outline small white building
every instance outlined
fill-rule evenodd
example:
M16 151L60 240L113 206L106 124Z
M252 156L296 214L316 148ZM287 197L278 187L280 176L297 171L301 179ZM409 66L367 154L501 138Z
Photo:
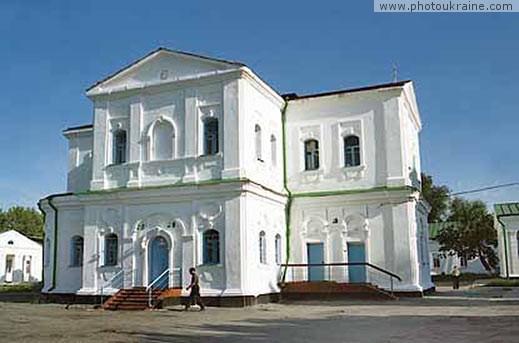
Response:
M499 204L495 204L494 207L495 227L497 231L498 239L498 251L500 263L500 276L506 278L510 277L515 278L519 278L519 203L503 203Z
M440 246L436 239L443 225L455 225L455 223L449 222L444 222L442 223L429 223L429 239L430 265L431 275L450 275L456 265L462 273L479 274L487 274L488 272L481 262L479 258L467 259L460 257L455 254L451 254L440 250Z
M5 284L25 282L36 282L41 281L42 275L42 258L43 254L41 244L28 238L22 234L13 230L0 233L0 283Z
M39 203L45 214L45 294L98 295L109 283L109 290L149 285L169 270L169 287L179 287L189 279L188 269L194 265L199 270L203 295L222 298L254 299L278 293L282 263L318 263L367 262L400 276L403 281L394 283L395 291L417 293L432 288L427 257L427 205L420 197L420 163L419 136L421 122L412 82L406 81L304 96L279 94L242 63L221 60L160 48L88 89L86 95L93 101L93 124L66 129L64 133L69 143L68 193L51 195ZM346 267L288 270L287 280L317 280L325 278L343 282L370 282L385 288L390 288L390 277L375 269L357 267Z

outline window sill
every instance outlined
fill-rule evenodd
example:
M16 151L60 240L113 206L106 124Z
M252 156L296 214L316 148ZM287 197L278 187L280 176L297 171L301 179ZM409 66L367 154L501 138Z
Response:
M196 267L201 268L219 267L223 267L223 264L221 263L202 263L204 264L200 264Z
M351 179L360 179L364 177L365 169L366 171L366 166L364 165L358 165L360 166L356 166L342 167L342 172L346 180Z

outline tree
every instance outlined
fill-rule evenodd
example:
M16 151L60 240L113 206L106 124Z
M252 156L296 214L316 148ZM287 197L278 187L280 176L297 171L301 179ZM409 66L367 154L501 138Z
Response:
M495 250L497 246L497 235L494 227L493 216L487 210L485 204L481 201L474 201L455 198L450 205L450 214L448 218L448 223L441 228L438 234L437 240L440 246L440 250L452 254L456 255L467 260L475 258L479 258L482 264L489 273L497 266L498 260Z
M17 206L9 208L7 211L0 211L0 232L11 230L15 230L27 236L34 238L43 238L43 217L40 212L32 208L28 208Z
M429 204L431 206L431 210L428 216L428 223L437 222L441 222L445 220L447 216L449 205L449 197L450 191L447 186L440 186L434 185L432 176L422 173L421 177L422 179L422 195Z

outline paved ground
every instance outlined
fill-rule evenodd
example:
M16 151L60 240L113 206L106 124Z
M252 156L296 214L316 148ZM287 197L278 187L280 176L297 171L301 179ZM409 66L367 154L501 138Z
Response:
M437 295L420 299L401 299L397 301L375 302L358 301L348 302L314 302L264 305L245 309L210 308L203 313L193 309L189 312L183 312L178 308L149 312L106 312L78 306L67 309L59 305L48 305L0 303L0 342L187 342L361 342L372 343L379 342L448 343L479 342L514 343L519 342L519 289L498 289L480 288L472 290L451 291L441 288Z

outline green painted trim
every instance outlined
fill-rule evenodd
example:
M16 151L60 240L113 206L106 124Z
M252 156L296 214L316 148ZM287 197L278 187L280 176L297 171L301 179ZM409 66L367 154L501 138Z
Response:
M286 124L286 112L288 105L286 101L282 109L282 146L283 168L283 186L288 196L287 203L285 207L286 242L286 261L284 271L283 269L282 281L284 284L288 268L288 264L290 260L290 238L291 232L290 228L291 220L291 208L293 197L291 192L288 186L287 165L287 161Z
M55 196L61 196L74 195L80 197L95 195L111 194L124 192L143 191L149 190L168 189L199 186L214 185L234 183L252 183L266 190L279 196L285 197L286 194L281 193L247 178L234 178L230 179L217 179L175 184L167 185L150 186L138 187L123 187L104 190L87 191L83 192L75 193L69 193Z
M52 197L49 197L48 200L49 206L53 209L54 213L54 237L53 256L52 267L53 265L52 276L52 283L51 287L46 291L49 292L55 289L56 284L57 266L57 259L58 237L58 210L52 202Z
M505 225L500 219L499 216L496 216L497 221L501 224L502 228L504 244L505 262L505 266L506 276L507 280L509 278L508 251L507 235Z
M149 186L139 187L126 187L114 188L106 190L101 190L87 191L73 194L79 196L101 194L105 194L136 191L143 190L151 190L160 189L177 188L195 186L214 185L221 184L243 182L249 182L249 180L245 178L233 178L231 179L215 179L209 180L188 182L176 184L166 185Z
M366 189L348 190L332 191L312 192L291 194L295 198L300 198L323 197L330 196L347 195L360 194L378 192L386 192L409 191L418 191L416 188L409 186L390 187L384 186L380 186L382 187L377 187Z

